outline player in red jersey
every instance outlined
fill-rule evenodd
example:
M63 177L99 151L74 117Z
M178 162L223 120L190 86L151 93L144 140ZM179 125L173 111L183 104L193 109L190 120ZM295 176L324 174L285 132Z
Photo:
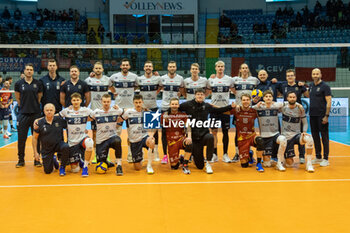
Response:
M242 168L245 168L249 166L249 158L250 160L249 154L250 146L253 146L257 148L257 159L256 170L260 172L264 172L264 170L261 163L264 146L262 138L256 134L254 126L254 121L258 116L256 110L251 108L251 96L247 93L243 93L241 96L241 105L236 108L231 110L231 114L235 115L236 123L236 129L240 160Z
M3 92L1 93L0 94L0 126L2 126L4 130L3 133L3 138L8 139L11 135L11 133L7 131L8 125L8 121L11 113L10 106L11 105L13 101L12 94L11 92ZM0 90L4 91L8 91L10 87L10 85L9 81L5 81L2 89ZM1 132L2 134L2 129Z
M173 97L170 101L170 106L169 110L163 113L161 117L161 121L162 125L166 132L166 136L168 147L168 154L170 162L171 168L175 170L179 167L180 163L182 163L183 172L186 174L190 174L190 170L188 168L188 162L190 158L192 150L192 142L191 133L188 127L187 133L186 135L186 130L187 114L178 111L179 107L179 99ZM179 154L180 150L185 150L184 158L180 158Z

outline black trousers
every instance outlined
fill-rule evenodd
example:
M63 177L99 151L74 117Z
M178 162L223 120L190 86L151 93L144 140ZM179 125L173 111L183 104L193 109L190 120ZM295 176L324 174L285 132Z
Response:
M204 146L207 146L206 151L206 157L207 161L211 161L212 157L213 157L214 147L214 137L212 134L208 133L207 133L199 140L193 140L192 143L192 153L194 161L195 164L198 169L203 169L204 167L204 157L203 152Z
M65 166L66 165L68 164L69 156L69 145L63 141L61 142L55 146L54 150L49 153L43 151L42 156L44 171L47 175L48 174L52 173L54 166L54 155L56 152L61 154L61 165ZM41 145L44 147L45 147L45 145Z
M162 128L162 136L161 140L162 138L163 153L164 155L168 154L167 151L168 153L167 146L167 142L166 133L166 129L164 128Z
M31 133L33 134L33 124L35 120L35 119L39 118L41 114L39 113L35 114L19 114L18 117L17 121L18 137L18 157L19 161L24 161L25 153L25 146L28 134L29 128L31 129Z
M321 144L320 135L321 135L323 147L323 158L327 160L328 160L329 150L329 123L325 124L322 124L322 120L323 116L310 116L310 122L311 132L314 142L316 157L316 158L320 159L322 158L321 153Z

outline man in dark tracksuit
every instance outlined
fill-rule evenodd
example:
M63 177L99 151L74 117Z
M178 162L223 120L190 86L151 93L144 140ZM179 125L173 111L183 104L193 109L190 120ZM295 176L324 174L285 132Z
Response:
M206 172L209 174L213 173L211 166L209 162L212 158L214 150L214 138L212 134L210 134L209 127L191 127L192 141L193 148L192 153L196 167L200 169L204 169L204 161L203 150L204 146L207 146L207 154ZM208 103L204 102L205 98L205 92L202 88L195 90L195 99L185 102L180 105L179 111L182 111L189 115L189 119L195 119L195 122L202 122L207 121L210 113L221 113L229 111L233 108L229 105L221 108L214 107Z
M17 168L25 166L25 145L29 128L31 128L33 134L33 123L36 118L40 117L41 113L40 105L40 101L42 96L43 88L41 82L33 78L34 70L33 64L26 64L24 71L25 78L20 80L15 83L15 96L18 103L19 113L17 121L18 135L18 162L16 165ZM40 167L42 166L40 160L34 159L34 165Z

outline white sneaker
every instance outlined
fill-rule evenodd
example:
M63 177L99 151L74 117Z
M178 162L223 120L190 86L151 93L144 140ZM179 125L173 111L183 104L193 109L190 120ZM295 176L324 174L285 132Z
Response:
M328 160L324 159L320 162L320 166L323 167L325 167L330 165Z
M154 174L154 171L151 165L147 165L147 173L150 174Z
M283 166L281 162L277 162L276 167L277 170L281 171L285 171L286 170Z
M209 162L207 162L206 165L206 173L209 174L213 174L213 171L211 166Z
M229 157L227 153L226 152L223 156L222 161L223 159L223 162L227 163L231 163L231 159Z
M218 156L214 153L212 158L211 163L218 162Z
M312 159L312 164L320 164L322 161L322 159L317 159L317 158L313 160Z
M312 164L310 163L309 162L306 166L306 171L312 173L314 172L314 169Z
M305 162L305 158L299 158L299 162L300 164L304 164Z
M133 161L131 151L128 151L127 160L127 162L132 163Z

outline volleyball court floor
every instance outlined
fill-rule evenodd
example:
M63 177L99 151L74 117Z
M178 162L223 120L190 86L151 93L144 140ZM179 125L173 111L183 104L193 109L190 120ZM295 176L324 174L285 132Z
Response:
M213 165L214 174L209 175L190 164L191 175L184 175L181 170L170 170L170 166L153 161L154 175L148 175L144 169L136 172L130 164L126 162L127 147L123 144L123 176L115 176L115 168L109 170L107 174L102 175L94 173L94 165L90 165L90 177L82 178L80 174L70 173L68 167L66 177L59 177L58 170L49 175L44 174L43 169L34 167L31 146L31 137L28 137L26 148L26 164L24 168L16 169L17 155L17 143L13 142L0 148L0 224L1 232L31 232L42 233L71 232L140 232L144 233L201 232L316 232L350 232L349 212L350 204L350 146L345 143L331 142L330 167L315 166L315 173L307 173L304 165L299 165L297 157L295 166L282 173L272 168L267 168L264 173L258 173L253 166L243 170L238 163L225 164L221 160ZM234 132L230 136L229 154L232 158L234 151L233 144ZM219 155L222 155L221 133L219 135ZM126 141L126 130L123 130L122 139Z

